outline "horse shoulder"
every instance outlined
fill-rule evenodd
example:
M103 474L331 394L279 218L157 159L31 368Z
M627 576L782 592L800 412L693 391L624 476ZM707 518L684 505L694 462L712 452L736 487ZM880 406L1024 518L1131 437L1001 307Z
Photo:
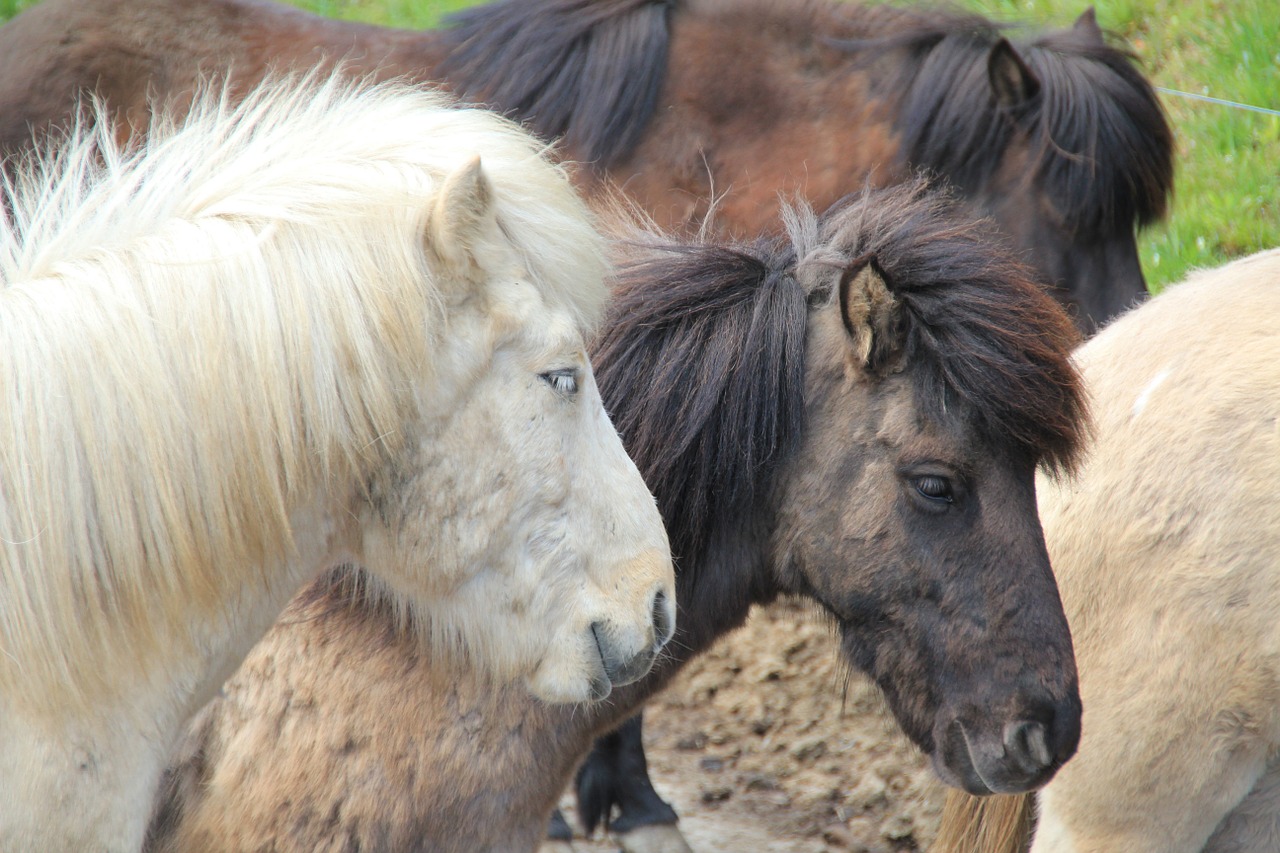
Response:
M367 821L389 821L418 801L411 765L403 762L415 739L440 728L440 722L393 712L418 704L400 686L420 666L414 643L349 603L339 603L313 589L300 594L227 683L220 696L204 708L187 731L166 774L149 847L152 851L265 849L337 849ZM365 707L381 709L379 726L368 726L360 711ZM382 738L375 744L370 730Z
M203 77L230 78L238 91L245 91L274 70L305 71L342 62L350 74L369 74L383 79L399 75L423 80L441 57L434 34L336 21L280 3L263 0L194 0L179 4L157 0L101 0L92 4L74 0L46 0L0 27L0 155L30 148L32 133L69 121L77 94L96 92L113 107L122 120L122 133L145 129L150 123L152 99L183 105L190 100Z

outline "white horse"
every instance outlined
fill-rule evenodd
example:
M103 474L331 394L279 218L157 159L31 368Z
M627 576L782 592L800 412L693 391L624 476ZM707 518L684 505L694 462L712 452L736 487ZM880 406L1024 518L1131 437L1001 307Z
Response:
M357 560L379 578L370 588L423 642L423 653L450 655L502 681L523 678L541 698L588 700L643 674L674 626L669 548L655 505L604 413L584 351L584 337L606 300L604 248L582 204L539 144L506 120L403 86L276 80L232 107L227 93L205 93L185 119L160 122L140 148L122 149L107 130L77 129L59 150L10 167L17 173L0 200L0 673L0 851L133 851L140 848L161 769L186 720L208 700L303 583L334 564Z
M1280 250L1271 250L1192 277L1118 320L1080 350L1077 356L1093 400L1097 440L1078 475L1061 483L1040 482L1040 515L1074 639L1084 711L1080 751L1041 792L1032 853L1272 853L1280 849L1280 502L1275 497L1280 478ZM1029 796L973 802L949 801L935 852L990 853L1024 850L1031 828Z

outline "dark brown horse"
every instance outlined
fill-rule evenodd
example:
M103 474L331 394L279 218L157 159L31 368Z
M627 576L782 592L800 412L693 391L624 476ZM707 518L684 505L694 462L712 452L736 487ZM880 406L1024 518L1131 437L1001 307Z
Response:
M148 125L148 92L165 99L187 100L199 73L227 74L244 84L260 78L269 66L308 67L344 59L350 71L437 81L519 117L548 138L564 137L567 155L592 164L582 172L584 186L595 192L606 178L620 186L663 226L700 224L718 195L713 224L724 234L754 235L775 224L779 195L803 195L819 210L867 182L887 185L923 168L945 177L1037 267L1087 332L1146 295L1133 229L1162 215L1172 180L1172 137L1155 96L1126 53L1107 44L1090 10L1070 29L1010 42L990 21L943 12L817 0L512 0L467 11L443 32L415 32L333 21L265 0L47 0L0 28L0 155L30 145L32 131L67 119L77 91L98 90L134 129Z
M606 405L660 505L678 564L678 633L652 675L591 708L556 708L433 666L397 635L391 618L359 602L359 584L349 571L328 578L299 599L194 727L170 778L151 833L153 850L533 850L560 791L596 735L625 718L693 656L745 620L750 607L784 594L808 595L838 624L847 661L876 680L903 729L929 756L942 779L975 793L1024 791L1046 782L1074 751L1081 719L1071 643L1036 516L1034 477L1037 466L1068 467L1083 433L1083 400L1069 356L1076 332L1060 308L1030 280L1028 270L991 246L976 223L955 219L943 201L911 183L847 202L817 221L803 209L791 217L787 235L743 247L695 245L635 248L593 360Z

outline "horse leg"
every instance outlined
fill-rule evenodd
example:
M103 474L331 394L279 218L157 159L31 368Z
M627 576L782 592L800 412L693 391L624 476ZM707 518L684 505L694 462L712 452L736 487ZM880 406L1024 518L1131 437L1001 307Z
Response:
M549 823L546 839L540 847L538 853L573 853L572 840L573 836L572 831L558 807L552 814Z
M579 815L588 833L601 823L612 832L626 853L693 853L676 826L678 817L674 809L656 793L649 778L642 740L642 715L638 713L613 731L599 738L578 773L576 781ZM617 817L612 817L615 805L619 811Z

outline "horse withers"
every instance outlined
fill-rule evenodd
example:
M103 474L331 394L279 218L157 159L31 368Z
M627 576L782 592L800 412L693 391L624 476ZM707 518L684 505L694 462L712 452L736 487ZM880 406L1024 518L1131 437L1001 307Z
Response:
M596 735L623 720L695 655L745 620L751 607L790 593L817 601L839 629L847 661L873 676L902 727L949 783L977 792L1026 790L1050 779L1074 751L1081 721L1072 650L1035 510L1035 467L1070 467L1083 433L1083 402L1069 355L1076 332L1061 309L1033 283L1032 276L945 201L913 183L853 199L816 220L802 209L792 215L788 235L747 245L644 245L633 247L593 357L607 408L660 505L677 559L680 626L651 675L590 708L549 707L508 688L494 691L471 676L429 668L378 607L348 605L359 574L338 572L300 596L190 731L171 769L153 828L152 850L312 849L519 851L537 848L560 792Z
M187 719L206 703L300 587L335 564L358 559L368 570L362 591L432 664L563 702L595 699L644 674L673 629L674 593L668 543L655 504L604 414L583 345L607 298L605 247L564 173L543 156L544 145L491 112L453 108L437 95L404 87L293 80L268 83L235 105L218 89L199 98L182 123L157 118L144 145L119 148L104 116L15 170L0 202L0 331L6 346L0 386L0 850L139 851L162 770Z
M1271 250L1193 275L1111 325L1077 355L1096 414L1096 440L1077 474L1058 483L1041 482L1040 506L1047 540L1076 642L1087 721L1078 757L1035 798L998 798L980 803L948 801L936 851L1032 851L1036 853L1263 853L1280 849L1280 622L1280 509L1270 496L1280 471L1280 252Z
M334 21L265 0L46 0L0 28L0 157L29 146L33 132L66 121L80 92L95 90L116 107L128 132L148 126L151 95L175 104L187 101L199 73L227 73L237 86L250 85L272 67L310 68L343 60L352 72L438 82L524 122L545 138L563 138L568 157L591 164L579 174L588 192L617 184L664 227L700 227L717 199L710 225L721 235L751 236L777 226L778 196L801 195L821 210L866 183L893 184L925 169L954 184L974 211L991 217L1088 333L1146 295L1134 229L1163 215L1173 175L1173 137L1153 91L1128 54L1108 42L1090 9L1072 27L1034 36L955 12L822 0L517 0L471 8L440 32L416 32Z

